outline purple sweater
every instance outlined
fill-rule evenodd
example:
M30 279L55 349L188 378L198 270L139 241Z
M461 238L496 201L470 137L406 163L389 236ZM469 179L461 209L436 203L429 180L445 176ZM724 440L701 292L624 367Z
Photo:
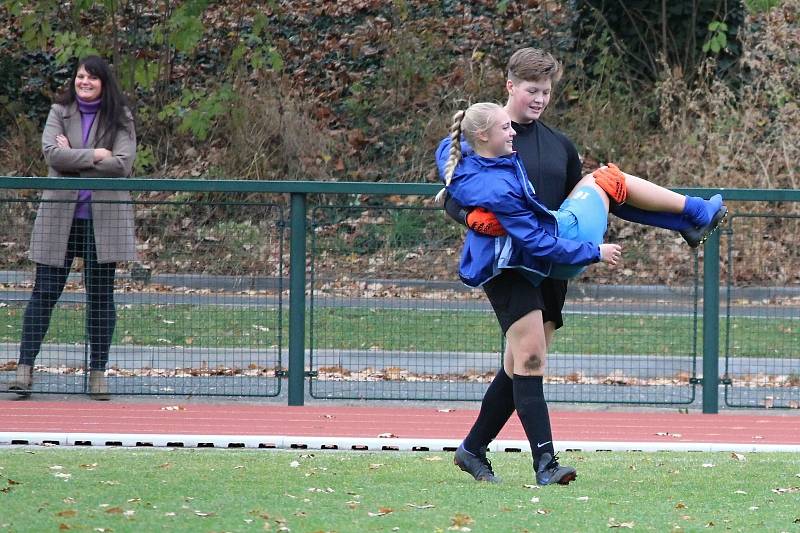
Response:
M83 144L82 148L86 148L90 132L98 111L101 104L101 99L88 102L76 97L77 102L81 117ZM92 190L79 190L77 202L74 217L78 219L92 219L91 206Z

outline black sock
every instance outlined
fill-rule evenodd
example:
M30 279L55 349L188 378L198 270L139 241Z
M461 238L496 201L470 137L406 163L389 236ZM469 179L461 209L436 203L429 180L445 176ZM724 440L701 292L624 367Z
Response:
M544 453L554 454L554 450L548 409L543 392L543 376L523 376L515 374L513 380L513 395L517 413L530 444L534 461L534 465L538 465L540 456Z
M501 367L483 397L479 414L463 443L463 447L469 452L475 455L481 447L486 446L497 436L514 411L514 396L513 381Z

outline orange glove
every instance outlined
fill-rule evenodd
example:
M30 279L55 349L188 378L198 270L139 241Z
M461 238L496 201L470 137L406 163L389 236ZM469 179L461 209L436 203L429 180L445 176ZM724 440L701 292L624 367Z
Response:
M494 237L506 235L507 233L494 214L482 207L478 207L473 209L467 214L466 219L467 226L478 233Z
M608 163L608 167L595 170L592 174L594 176L596 184L604 190L612 200L619 204L623 204L626 200L627 196L627 190L625 176L614 163Z

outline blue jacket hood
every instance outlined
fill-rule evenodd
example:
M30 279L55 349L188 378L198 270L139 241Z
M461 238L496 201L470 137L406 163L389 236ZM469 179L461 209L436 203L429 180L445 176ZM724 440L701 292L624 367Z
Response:
M475 287L483 284L506 268L520 269L535 285L549 275L553 264L586 265L600 260L599 248L595 244L559 238L556 218L538 199L521 162L516 153L496 158L486 158L477 154L462 140L462 158L455 170L447 192L464 207L482 207L494 213L508 234L501 237L491 237L468 230L462 251L459 270L459 276L465 284ZM451 141L449 137L442 140L435 153L440 177L444 182L444 168L448 159Z

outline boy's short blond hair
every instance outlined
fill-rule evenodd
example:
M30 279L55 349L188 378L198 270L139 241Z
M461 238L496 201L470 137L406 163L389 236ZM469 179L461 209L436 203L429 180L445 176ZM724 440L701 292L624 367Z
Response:
M522 81L536 82L548 79L554 84L561 79L562 71L562 67L552 54L537 48L528 47L517 50L510 58L507 67L508 80L518 83Z

